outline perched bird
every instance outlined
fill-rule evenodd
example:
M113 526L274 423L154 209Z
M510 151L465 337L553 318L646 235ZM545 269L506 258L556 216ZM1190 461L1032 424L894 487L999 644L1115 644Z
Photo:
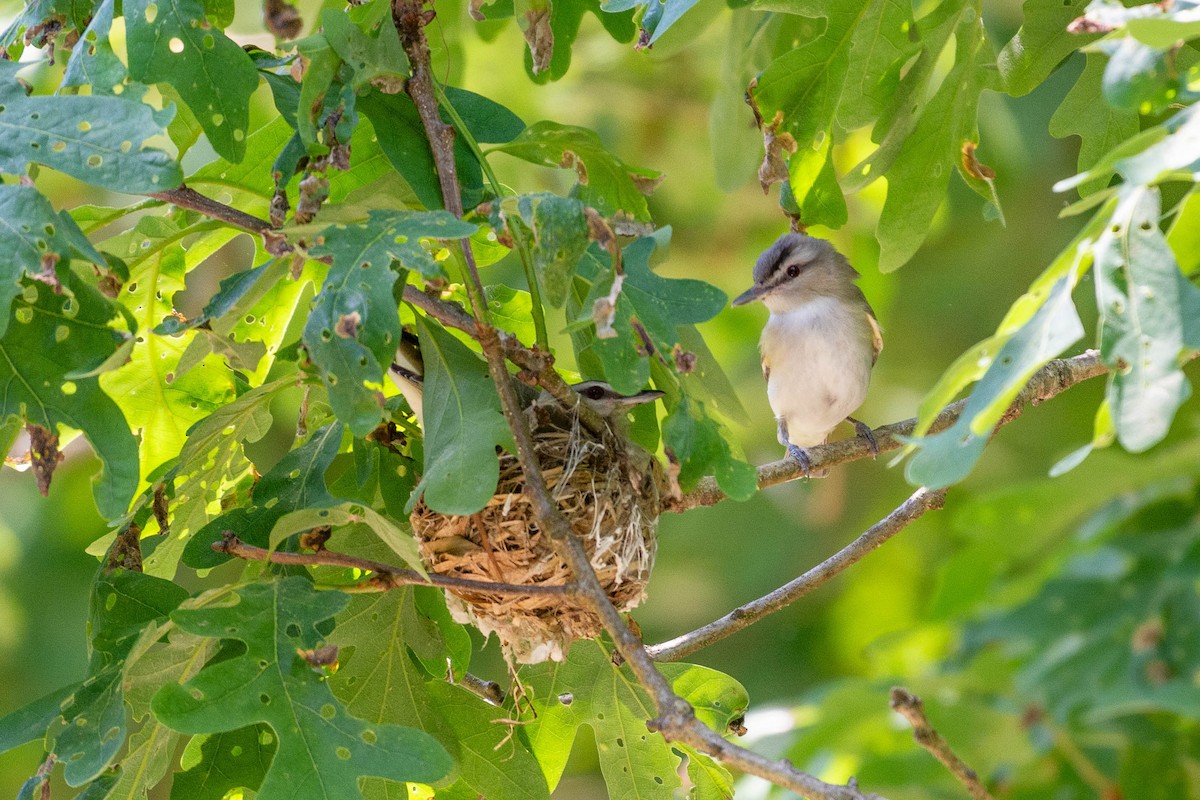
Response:
M405 330L402 336L395 358L389 370L389 376L405 398L423 429L423 363L417 338ZM603 417L615 424L637 405L654 401L664 395L662 391L644 390L632 395L623 395L603 381L589 380L571 385L582 401ZM544 391L539 394L525 384L514 381L522 406L535 413L535 417L548 417L552 423L570 428L569 422L553 418L556 411L562 412L557 401Z
M881 331L871 307L855 281L860 274L825 240L794 233L782 236L760 256L753 270L753 286L731 302L734 307L761 300L770 312L759 343L769 402L778 422L778 439L807 476L812 474L807 448L824 443L834 428L844 420L850 421L876 454L879 450L869 427L850 416L865 400L873 366L883 347Z

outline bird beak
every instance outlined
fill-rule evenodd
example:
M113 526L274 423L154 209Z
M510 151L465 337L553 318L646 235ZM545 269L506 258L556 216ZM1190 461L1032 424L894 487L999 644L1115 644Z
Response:
M664 392L656 390L644 390L633 395L622 398L617 401L621 407L627 410L631 409L639 405L650 403L665 396Z
M752 302L759 299L765 291L761 286L755 285L733 299L730 304L733 307L741 306Z

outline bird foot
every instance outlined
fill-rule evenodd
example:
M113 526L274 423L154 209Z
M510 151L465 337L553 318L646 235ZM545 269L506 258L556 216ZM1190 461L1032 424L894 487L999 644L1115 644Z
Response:
M797 462L804 476L807 478L813 477L812 466L811 460L806 450L796 445L788 443L786 447L787 456L791 458Z
M851 422L855 428L857 436L864 439L867 443L870 454L874 458L878 456L880 451L872 430L867 424L848 416L847 421Z

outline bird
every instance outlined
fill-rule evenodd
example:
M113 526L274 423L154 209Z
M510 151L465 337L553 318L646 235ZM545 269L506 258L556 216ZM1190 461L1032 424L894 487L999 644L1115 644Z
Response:
M770 311L760 339L760 352L769 403L777 421L778 440L807 477L813 477L809 448L826 442L833 429L843 421L851 422L876 456L879 449L869 426L850 416L865 401L873 367L883 348L882 332L872 308L855 281L860 275L828 241L803 234L789 232L775 241L758 259L753 270L753 286L732 300L731 307L759 301Z
M637 406L664 397L664 392L656 390L645 390L629 395L618 392L606 382L597 380L586 380L571 385L581 400L613 426L623 430L624 415ZM394 360L388 371L389 377L403 395L413 411L419 425L423 428L423 363L417 337L407 331L403 331ZM570 427L569 423L555 416L561 409L557 401L547 392L538 393L526 384L513 380L522 408L534 412L535 418L547 419L561 427Z

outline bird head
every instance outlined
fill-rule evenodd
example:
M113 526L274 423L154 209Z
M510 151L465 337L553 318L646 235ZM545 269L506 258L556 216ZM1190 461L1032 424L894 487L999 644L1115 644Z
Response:
M638 405L651 402L664 396L663 392L655 390L645 390L632 395L622 395L605 382L596 380L590 380L574 384L572 387L586 404L599 414L607 418L615 418L623 415Z
M744 305L757 300L762 302L773 312L783 312L820 297L840 297L853 298L859 292L853 284L859 274L828 241L801 234L790 233L782 236L759 257L753 271L753 286L731 301L732 306Z

